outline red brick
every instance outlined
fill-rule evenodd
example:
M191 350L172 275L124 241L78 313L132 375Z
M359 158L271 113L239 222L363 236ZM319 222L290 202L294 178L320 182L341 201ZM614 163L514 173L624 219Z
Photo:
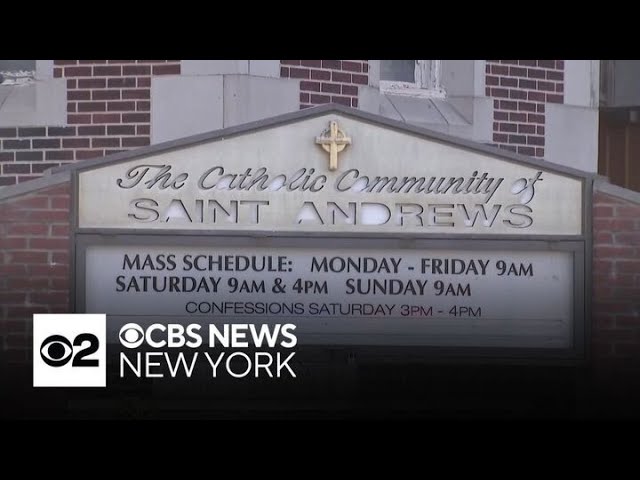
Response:
M322 60L322 68L325 68L338 70L342 69L342 62L339 60Z
M119 100L121 96L120 90L96 90L91 92L92 100ZM86 92L80 91L76 93L90 93Z
M68 265L27 265L27 274L34 276L44 276L48 278L55 277L68 277L69 269Z
M89 79L82 79L78 80L78 88L85 88L89 89L96 88L105 88L107 84L106 79L102 78L101 79L95 78Z
M91 122L91 114L69 114L67 117L67 123L72 124L90 124Z
M104 155L104 152L101 150L77 150L76 153L76 159L81 160L95 158L100 157Z
M296 68L290 68L290 77L293 78L300 78L309 79L310 77L310 70L308 69Z
M77 111L77 103L71 103L71 102L67 104L67 112L70 113L76 113Z
M533 136L529 135L531 136L527 136L527 144L530 145L544 146L545 142L545 141L544 137L537 136Z
M499 108L503 110L517 110L518 104L518 103L514 101L502 100L500 101L499 102Z
M105 114L93 114L93 123L103 124L107 124L120 123L120 114L110 113Z
M517 132L518 127L517 124L513 123L500 123L499 126L499 131L504 132Z
M555 68L558 69L564 69L564 60L556 60L555 63Z
M546 100L546 96L544 93L535 91L528 91L527 94L527 99L530 101L540 102L544 102Z
M122 139L122 147L138 147L150 145L150 141L149 137L126 137Z
M281 62L280 63L284 65L292 65L297 66L301 64L301 60L281 60Z
M342 60L342 70L360 73L362 70L362 64L357 62L348 61L344 60L343 62Z
M38 305L60 304L64 304L68 302L68 294L65 292L34 292L29 294L30 300L33 304Z
M15 138L17 135L17 129L15 128L0 128L0 138Z
M351 100L349 97L333 96L331 98L331 102L333 103L346 105L347 106L351 106Z
M613 241L613 236L611 233L607 232L597 232L594 237L594 243L597 244L611 244Z
M70 256L68 251L56 251L57 252L52 252L52 262L55 264L63 264L68 265ZM69 241L67 240L66 239L67 245L65 249L68 250L69 246Z
M82 65L85 64L105 64L108 62L105 60L80 60L78 63Z
M48 231L48 227L46 224L36 223L22 223L20 224L11 224L7 225L7 235L46 235Z
M138 77L137 80L137 87L147 87L147 88L151 86L151 77Z
M301 81L300 84L300 90L305 91L314 91L319 92L320 90L320 82L305 81Z
M18 129L18 137L32 137L36 136L41 137L46 135L46 127L22 127Z
M92 76L92 71L91 67L85 66L73 66L69 67L65 67L64 72L65 77L88 77Z
M290 74L289 68L285 67L281 67L280 72L280 77L285 78L289 78Z
M46 221L50 222L55 221L63 222L68 221L68 212L61 211L41 210L33 210L24 212L24 218L28 221Z
M509 75L513 77L526 77L527 73L526 69L521 67L511 66L513 67L509 67Z
M73 151L66 151L55 150L51 151L45 151L45 160L73 160L74 158Z
M136 134L139 135L150 135L150 126L148 125L137 125L136 128Z
M136 88L136 77L121 77L119 78L109 78L107 82L108 88Z
M509 75L509 66L493 65L491 67L491 71L490 73L494 75Z
M75 136L76 134L76 127L48 127L48 135L51 136Z
M594 205L592 212L593 217L612 217L613 215L613 207L610 206Z
M122 114L122 119L123 123L150 123L150 114L146 113L128 113L126 114Z
M67 88L69 89L73 89L77 88L78 80L76 79L67 79Z
M536 126L536 133L539 135L545 135L545 127L543 126Z
M317 104L330 103L331 101L331 97L326 95L313 94L310 96L312 104Z
M513 89L509 91L509 98L513 99L526 100L527 98L527 92L521 90Z
M308 93L300 92L300 97L299 95L300 102L305 103L306 103L310 102L310 94Z
M509 111L508 116L509 121L516 122L526 122L527 120L527 114L525 113L514 112L510 112Z
M546 74L547 80L558 81L563 81L564 79L564 73L559 71L547 71Z
M8 290L30 290L35 289L48 288L50 282L48 278L19 278L9 278L7 284Z
M106 102L79 102L78 105L78 112L102 112L106 111Z
M0 238L0 249L7 251L8 250L13 250L18 249L18 250L27 248L27 239L19 237L9 238Z
M68 291L70 287L70 283L68 279L64 278L55 278L51 279L51 287L56 290L61 290Z
M153 66L153 72L152 70L153 75L176 75L180 74L180 64L169 64L167 65Z
M352 77L352 82L355 84L363 85L367 85L368 81L368 77L365 75L357 74L353 74Z
M120 138L115 138L109 137L111 138L93 138L91 141L91 147L94 148L120 148Z
M55 197L51 198L51 208L54 209L62 209L69 210L70 206L70 198L67 196L63 196L59 197Z
M21 150L26 150L31 148L31 140L3 140L2 143L4 149Z
M331 80L335 82L341 82L352 83L352 75L348 73L333 71L331 74Z
M124 66L122 70L123 76L151 75L151 66L147 65L131 65L129 66Z
M635 218L640 217L640 206L616 206L615 213L617 217L633 217Z
M627 273L631 274L640 273L640 259L631 259L623 260L617 259L615 263L615 271L622 273Z
M300 66L319 68L321 67L321 60L301 60L300 62L295 65L302 65Z
M506 134L502 134L494 133L493 136L493 141L496 142L507 142L508 140L508 135Z
M499 82L499 77L490 75L487 75L485 81L486 86L495 86L499 85L500 81Z
M556 84L556 92L561 93L564 91L564 85L562 84Z
M545 123L545 119L544 115L536 114L531 113L527 115L527 121L531 123L538 123L543 124Z
M615 240L617 244L627 245L634 246L640 246L640 230L635 232L625 232L615 233ZM640 263L637 265L640 267ZM640 272L640 268L637 270Z
M594 228L597 230L615 231L616 230L630 230L635 228L635 221L632 219L608 218L596 218L593 220Z
M311 79L314 80L330 80L331 78L331 72L322 70L312 70L311 73Z
M526 144L526 136L522 135L509 135L509 143L512 144Z
M43 160L43 152L39 151L21 151L15 153L15 161L27 161L31 162Z
M604 258L617 258L630 257L634 255L635 251L634 247L626 246L617 246L619 245L604 246L596 245L594 248L594 253L597 257Z
M62 142L63 148L88 148L90 145L90 139L86 138L65 138Z
M108 103L108 111L135 111L136 106L135 101L113 101Z
M545 105L544 103L540 103L536 105L536 112L539 113L545 113Z
M537 83L536 81L532 80L523 79L519 79L519 80L518 84L519 88L530 89L536 89Z
M150 100L150 89L140 89L134 90L128 89L122 91L122 99L129 99Z
M29 238L29 248L39 250L37 249L55 250L68 249L70 245L68 239L37 238L36 238Z
M54 60L54 65L59 65L63 66L68 65L76 65L78 64L78 60Z
M108 65L110 66L93 66L93 76L122 76L122 67L120 66Z
M15 185L17 182L16 177L0 177L0 186L5 187L9 185Z
M342 84L341 86L342 92L340 92L344 95L358 96L358 87L351 85Z
M51 235L54 237L68 237L70 233L70 230L69 225L52 225L51 230Z
M517 149L517 153L522 155L535 156L535 148L527 146L518 146Z
M136 127L132 125L114 125L107 127L107 131L108 135L136 135Z
M321 88L322 92L327 93L329 93L340 94L342 89L340 84L324 83L323 83Z
M507 89L501 88L492 88L490 89L492 97L504 98L508 98L509 96L509 92Z
M500 86L505 87L517 87L518 85L518 80L514 78L506 77L501 77L500 80Z
M17 251L15 252L10 252L9 255L10 263L16 264L20 263L24 263L32 265L35 264L43 264L47 263L48 252L21 251Z
M27 297L26 293L16 292L7 293L3 292L0 292L0 305L20 305L26 303L26 297Z
M14 161L15 159L15 152L0 152L0 162L5 162Z
M54 138L48 139L36 139L32 140L32 144L34 149L47 149L52 148L50 149L60 148L60 139Z
M10 174L31 173L30 164L26 163L7 163L2 166L2 174Z

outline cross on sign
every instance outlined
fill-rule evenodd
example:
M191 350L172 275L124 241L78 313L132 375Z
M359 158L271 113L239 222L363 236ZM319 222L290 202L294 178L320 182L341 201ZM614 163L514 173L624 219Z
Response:
M316 143L321 145L323 149L329 153L329 170L336 170L338 165L338 153L344 150L347 145L351 144L351 139L345 135L343 131L339 129L336 121L331 121L328 131L323 132L322 136L316 138Z

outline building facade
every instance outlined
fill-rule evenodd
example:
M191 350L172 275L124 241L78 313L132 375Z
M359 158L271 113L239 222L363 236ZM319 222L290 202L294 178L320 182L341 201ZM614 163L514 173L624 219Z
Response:
M611 66L596 60L66 60L0 61L0 272L0 319L3 357L12 365L27 364L31 355L30 316L36 313L67 312L70 304L70 203L71 187L68 174L50 169L194 135L241 125L324 104L338 104L394 120L592 174L594 178L592 232L593 253L590 280L592 287L588 381L603 386L597 391L621 393L619 378L634 378L640 363L640 197L638 180L640 148L635 135L633 103L619 86L616 101L623 104L603 110L601 65ZM622 116L614 107L626 108L622 124L610 119Z

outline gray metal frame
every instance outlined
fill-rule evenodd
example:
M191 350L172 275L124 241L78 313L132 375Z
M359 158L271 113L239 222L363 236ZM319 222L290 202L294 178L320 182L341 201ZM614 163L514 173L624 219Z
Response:
M574 253L574 322L573 349L478 348L474 347L378 347L354 346L347 349L357 354L359 359L392 361L469 362L532 364L584 364L590 357L590 338L592 235L592 193L595 175L442 134L342 106L326 105L222 130L164 143L56 169L54 173L70 172L72 181L71 256L71 284L70 307L72 312L82 312L84 308L85 286L85 260L86 248L91 245L188 245L241 245L266 247L283 246L314 246L340 245L352 249L355 239L358 246L367 245L386 248L449 248L453 246L484 250L533 250L570 251ZM312 233L298 234L287 232L234 230L225 232L182 230L160 231L145 229L79 229L78 224L78 192L80 172L172 150L286 124L329 113L339 113L361 120L477 152L485 153L504 160L538 168L579 179L583 185L582 224L582 235L528 235L462 234L454 236L443 234L408 234Z

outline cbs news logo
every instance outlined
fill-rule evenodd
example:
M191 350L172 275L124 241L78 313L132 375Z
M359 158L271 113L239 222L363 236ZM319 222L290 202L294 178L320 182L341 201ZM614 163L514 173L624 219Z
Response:
M106 314L35 314L33 328L33 387L106 387Z

